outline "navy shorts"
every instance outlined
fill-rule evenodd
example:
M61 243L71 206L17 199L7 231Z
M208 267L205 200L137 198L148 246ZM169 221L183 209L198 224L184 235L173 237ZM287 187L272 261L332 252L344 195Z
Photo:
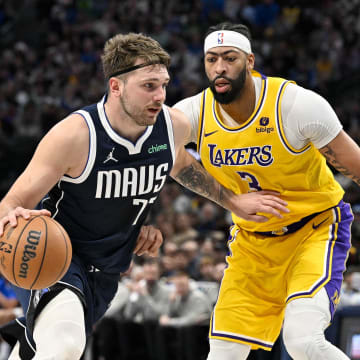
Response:
M85 304L85 314L86 332L88 336L91 332L94 324L104 315L117 291L120 274L109 274L98 271L91 266L84 265L78 257L74 256L68 271L62 279L57 283L60 284L67 285L68 288L80 291L83 296Z
M19 339L21 347L20 351L22 360L27 360L33 357L36 346L32 338L33 327L35 319L45 305L61 291L66 288L71 290L78 296L84 307L85 317L85 325L87 337L92 332L93 326L105 313L117 291L119 278L120 274L109 274L101 272L89 265L84 264L76 255L74 255L69 269L63 278L56 284L50 288L38 291L31 291L19 288L15 288L16 293L26 315L26 319L18 319L0 329L1 334L10 344ZM26 329L24 325L26 322Z

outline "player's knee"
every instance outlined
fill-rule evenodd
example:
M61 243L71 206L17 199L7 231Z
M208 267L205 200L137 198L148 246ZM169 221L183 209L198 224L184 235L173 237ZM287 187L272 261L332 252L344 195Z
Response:
M299 359L310 359L309 355L313 353L317 353L323 349L324 351L327 346L327 343L324 335L322 331L313 332L310 328L308 333L300 332L298 330L294 324L288 325L285 324L283 330L283 336L284 344L289 354L292 358Z
M328 342L326 341L321 323L321 314L313 312L289 315L285 318L283 328L283 336L284 344L290 356L296 359L312 359L311 354L314 354L326 349ZM314 317L314 321L309 320L312 315Z
M59 360L69 360L80 359L85 347L80 344L75 343L74 341L69 338L65 342L63 350L61 357L56 358Z
M283 338L286 349L293 358L300 359L312 359L313 354L320 354L328 348L329 344L326 340L324 334L324 330L330 321L329 302L326 290L322 289L312 298L306 298L294 300L287 305L285 312L285 317L283 327Z
M300 337L295 325L294 324L290 322L284 321L283 330L283 340L285 347L287 351L293 358L295 353L296 354L301 351L303 337Z
M81 356L85 348L86 340L86 336L84 332L77 324L71 323L67 321L59 325L56 333L58 338L62 340L59 341L60 349L59 347L59 354L62 354L55 359L57 360L69 360L80 359Z
M85 348L86 338L85 332L79 324L66 320L64 321L59 321L48 330L50 336L45 338L38 338L37 345L37 351L33 360L79 360Z
M283 326L283 338L285 345L292 343L294 340L300 337L304 337L300 335L299 327L296 326L296 322L292 320L294 319L285 318Z
M311 360L316 360L323 359L320 354L326 354L329 350L332 345L327 341L323 333L312 333L307 336L298 337L291 337L284 335L284 340L285 346L290 356L295 359L304 360L310 359ZM324 359L328 357L325 356Z
M227 360L243 360L247 359L251 349L249 345L242 344L233 342L214 339L210 339L210 351L207 360L220 360L218 359Z
M44 308L40 313L35 323L34 332L33 336L36 344L37 350L34 360L45 360L49 359L56 360L75 360L80 359L82 353L85 347L86 340L84 314L82 305L79 299L72 291L65 289L52 299Z

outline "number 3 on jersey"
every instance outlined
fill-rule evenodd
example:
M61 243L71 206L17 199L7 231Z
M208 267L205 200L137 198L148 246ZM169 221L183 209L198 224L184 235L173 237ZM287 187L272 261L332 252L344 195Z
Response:
M262 190L258 181L255 176L251 174L252 173L238 171L237 173L238 173L242 180L246 181L248 183L249 187L249 192L260 191Z

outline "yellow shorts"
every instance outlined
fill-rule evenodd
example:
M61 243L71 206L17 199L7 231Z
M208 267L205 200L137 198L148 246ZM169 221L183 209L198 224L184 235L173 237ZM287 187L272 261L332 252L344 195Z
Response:
M229 254L226 259L228 264L223 277L217 302L214 309L210 326L209 338L227 340L247 344L254 349L261 348L267 350L271 349L281 330L286 303L294 299L304 297L313 297L324 285L329 296L332 315L338 302L343 273L350 246L350 229L353 218L349 205L341 201L338 206L320 213L295 232L291 234L270 237L251 232L245 231L235 225L231 228L229 244Z

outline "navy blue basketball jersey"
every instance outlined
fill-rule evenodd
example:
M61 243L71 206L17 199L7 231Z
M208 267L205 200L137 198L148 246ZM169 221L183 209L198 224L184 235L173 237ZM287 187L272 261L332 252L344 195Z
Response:
M112 129L106 115L104 106L106 96L98 104L94 104L75 112L83 117L89 127L90 143L87 165L80 177L74 178L65 175L49 193L49 197L43 201L43 207L51 211L53 217L63 225L71 239L74 253L87 264L108 273L116 273L126 271L130 263L139 231L149 211L156 200L174 163L175 153L172 123L168 109L164 105L154 126L149 126L135 144L122 137Z

